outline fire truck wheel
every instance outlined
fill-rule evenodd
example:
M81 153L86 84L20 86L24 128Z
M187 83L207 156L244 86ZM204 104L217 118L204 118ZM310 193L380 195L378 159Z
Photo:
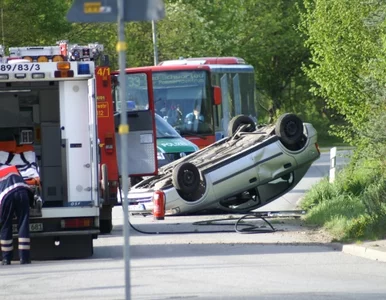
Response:
M103 234L107 234L111 233L111 232L113 228L112 220L110 219L111 220L106 219L108 220L100 220L100 233Z
M299 142L303 135L303 123L301 119L294 114L288 113L280 116L276 123L275 128L275 133L279 138L282 143L286 146L290 146L295 144Z
M245 127L242 131L245 132L252 132L256 130L256 126L253 120L247 116L245 115L239 115L234 117L233 117L230 121L228 125L228 136L233 136L242 125L250 125Z
M188 194L192 193L198 189L200 182L200 174L198 168L193 164L188 162L184 162L175 166L172 172L172 182L175 188L183 193Z

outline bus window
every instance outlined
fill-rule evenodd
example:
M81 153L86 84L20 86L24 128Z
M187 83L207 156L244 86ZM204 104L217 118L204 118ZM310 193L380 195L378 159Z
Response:
M125 101L127 105L127 111L143 111L149 109L147 82L146 73L137 73L135 74L126 74L125 78L126 82L125 81L126 87L126 96ZM119 85L116 85L114 89L114 95L116 106L116 111L121 113L121 100L119 97Z
M255 121L257 121L256 111L254 103L255 88L254 83L254 69L250 66L237 66L227 67L211 66L211 75L212 85L219 85L221 88L223 103L215 107L214 111L218 122L215 123L216 127L216 132L226 136L228 126L229 122L234 116L242 114L250 117Z
M242 115L243 114L248 115L256 121L257 120L257 116L256 111L254 100L255 95L254 91L255 89L254 74L252 73L239 73L240 81L239 79L240 85L241 108Z
M191 70L177 71L171 71L153 72L153 81L154 97L156 100L156 112L165 119L174 127L179 130L182 135L201 134L212 134L213 130L212 126L213 120L211 97L211 88L207 74L207 71L201 70Z
M242 112L241 104L240 85L240 78L239 74L235 74L233 78L233 98L235 110L235 115L240 115Z

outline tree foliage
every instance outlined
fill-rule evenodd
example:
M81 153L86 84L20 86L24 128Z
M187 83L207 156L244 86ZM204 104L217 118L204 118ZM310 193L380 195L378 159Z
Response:
M312 57L312 64L304 68L307 74L315 84L313 92L325 99L330 107L334 109L346 119L347 125L343 128L338 128L336 132L350 142L364 140L364 131L379 113L384 112L384 101L380 101L379 93L383 92L384 76L380 76L380 70L384 70L384 47L383 43L384 35L384 22L379 19L379 13L385 10L386 4L382 1L340 0L333 1L325 0L305 0L305 10L302 16L302 30L307 36L307 46L311 49Z
M301 69L301 64L309 58L309 51L304 45L304 38L295 30L299 20L296 4L301 5L300 1L292 0L274 0L270 1L242 0L214 1L202 0L169 1L173 9L169 10L167 18L161 22L168 33L181 31L184 35L168 36L166 43L173 46L163 50L166 45L160 42L161 52L170 58L176 58L180 56L240 56L255 67L256 73L256 87L258 92L261 111L264 106L272 115L279 110L298 110L299 106L311 98L308 92L308 83ZM164 35L161 32L161 41ZM181 43L177 39L182 39ZM174 57L169 56L174 53Z
M50 0L26 0L22 1L4 0L1 2L2 16L2 41L7 47L12 46L25 46L54 44L62 36L66 35L71 29L71 24L66 21L66 13L70 6L70 1Z
M207 56L235 56L242 57L255 68L258 109L261 115L274 116L285 111L300 113L305 120L309 120L323 128L337 120L330 115L345 119L347 127L338 132L347 139L364 135L370 139L375 127L382 128L382 121L375 113L384 107L384 71L385 67L384 0L362 0L226 0L165 0L166 17L157 22L157 43L160 61L182 57ZM110 57L113 68L117 68L117 54L115 48L117 40L117 23L67 23L66 14L73 0L27 0L23 1L1 0L3 42L4 46L52 45L59 40L66 39L73 43L83 43L98 42L104 45L106 52ZM153 47L151 22L126 23L127 67L153 65ZM312 83L313 93L308 93Z

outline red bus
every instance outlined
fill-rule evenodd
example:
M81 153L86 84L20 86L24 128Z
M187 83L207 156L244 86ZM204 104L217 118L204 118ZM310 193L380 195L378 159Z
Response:
M179 131L181 135L202 148L207 146L226 135L228 124L231 118L237 115L244 114L256 119L256 111L254 103L255 94L254 69L251 65L247 65L243 59L234 57L208 57L206 58L193 58L165 61L156 66L151 66L126 69L127 72L140 71L152 71L155 112L160 115ZM140 88L141 82L127 82L129 89ZM129 98L138 98L138 95L128 95ZM116 103L117 107L121 105Z

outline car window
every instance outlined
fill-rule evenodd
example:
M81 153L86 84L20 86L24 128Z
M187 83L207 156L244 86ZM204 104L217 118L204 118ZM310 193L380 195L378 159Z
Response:
M156 132L157 138L179 138L181 137L175 129L165 120L160 116L157 114L155 114L156 128Z
M294 182L294 177L293 173L289 173L291 174L285 174L287 175L275 179L265 184L258 187L258 192L261 203L268 202L284 192L291 187Z

